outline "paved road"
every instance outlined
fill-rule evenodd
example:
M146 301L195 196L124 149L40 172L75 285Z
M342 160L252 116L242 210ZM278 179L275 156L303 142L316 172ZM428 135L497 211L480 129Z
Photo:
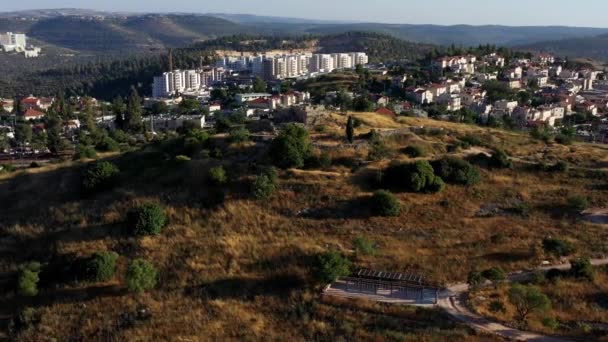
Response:
M555 342L568 341L565 339L557 338L519 330L504 325L490 320L470 311L463 302L464 295L470 290L468 284L455 284L442 291L439 297L438 306L444 309L451 316L478 331L494 334L510 339L521 341ZM534 273L530 272L522 272L509 275L508 281L521 281L530 277ZM538 270L546 271L553 268L562 270L566 270L570 269L571 265L567 263L561 265L540 267ZM604 259L595 259L591 260L592 265L597 266L608 265L608 258Z

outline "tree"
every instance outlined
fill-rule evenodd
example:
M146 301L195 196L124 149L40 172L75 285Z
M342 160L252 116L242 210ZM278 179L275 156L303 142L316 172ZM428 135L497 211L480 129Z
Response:
M337 93L334 104L337 107L343 112L345 112L350 108L352 107L353 101L351 95L342 89Z
M126 106L122 97L118 96L113 100L112 107L112 112L114 113L115 117L115 123L117 128L122 129L124 130L126 127L125 122L125 118Z
M52 153L57 154L62 151L66 150L69 146L69 144L63 136L62 132L61 121L57 118L51 118L47 123L47 144L48 148Z
M257 93L263 93L267 91L267 84L263 79L258 76L256 76L253 82L253 91Z
M135 87L132 87L130 95L128 99L127 104L125 116L125 120L126 128L133 132L139 132L143 129L142 114L142 101Z
M354 100L353 104L353 108L355 111L362 112L368 112L372 110L373 106L372 102L368 98L367 94L364 94L359 96Z
M312 147L307 130L303 127L296 124L289 124L281 131L278 137L273 140L269 151L275 165L282 168L292 168L290 167L300 168L304 166L305 162L312 154Z
M36 296L38 293L39 274L41 270L41 265L37 262L30 262L21 268L19 274L17 285L17 291L20 295L30 297Z
M401 211L401 205L398 200L393 194L388 191L382 190L376 191L371 199L371 207L374 214L380 216L391 217L391 216L395 217L400 215Z
M116 262L120 256L115 252L109 251L111 252L98 252L93 255L86 265L86 269L89 279L100 282L111 280L114 276L116 269Z
M20 144L25 144L31 142L33 133L31 125L28 123L19 123L15 128L15 137L16 141Z
M129 213L128 221L134 235L142 236L147 235L158 235L167 224L167 218L163 209L160 205L149 203L151 204L145 204L136 208Z
M33 149L39 151L43 151L47 149L48 141L46 132L42 130L39 130L34 134L32 138L31 145Z
M532 286L526 286L519 284L514 284L509 291L509 300L515 307L518 321L520 321L524 326L530 314L537 313L541 313L549 309L551 305L550 299L537 288Z
M94 105L93 107L92 99L88 97L84 99L85 103L85 108L82 115L83 115L83 120L86 127L88 131L92 133L96 131L97 128L95 118L96 115Z
M158 272L154 266L149 262L143 259L134 259L129 265L126 276L127 287L129 291L137 293L142 293L155 287L158 280Z
M318 280L324 284L331 283L338 279L338 278L350 275L351 263L350 261L339 253L334 251L330 251L321 254L317 256L315 268L315 275Z
M196 99L190 98L184 98L179 104L178 106L179 110L182 114L188 114L197 113L201 111L202 110L202 106L200 102Z
M349 143L353 143L354 139L354 122L352 117L350 116L348 116L348 118L346 128L346 134L347 140Z

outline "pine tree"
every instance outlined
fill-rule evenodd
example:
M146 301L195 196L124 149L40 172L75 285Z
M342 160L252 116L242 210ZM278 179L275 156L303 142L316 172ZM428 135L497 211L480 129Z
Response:
M130 131L137 132L141 131L143 127L142 118L142 110L141 103L142 101L135 87L132 87L130 95L127 102L127 106L125 118L125 122L126 126Z
M354 124L353 120L351 116L349 116L347 121L346 134L347 140L349 143L353 143L354 139Z

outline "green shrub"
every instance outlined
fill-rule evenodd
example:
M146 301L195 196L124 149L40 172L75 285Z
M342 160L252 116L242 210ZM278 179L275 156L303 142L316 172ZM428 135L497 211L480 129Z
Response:
M366 238L362 236L358 236L353 240L353 244L355 251L359 254L372 256L376 254L377 250L377 243L372 240Z
M560 324L558 320L554 318L550 317L548 317L543 319L542 324L547 328L553 330L557 330L560 328Z
M472 165L468 162L462 159L454 157L447 157L437 160L431 163L436 175L446 182L453 184L466 185L468 186L473 185L479 182L481 177L479 171Z
M326 169L331 167L332 165L332 159L331 155L326 152L324 152L319 155L319 164L321 168Z
M114 129L109 132L110 137L114 140L119 143L126 143L130 140L130 136L127 133L120 129Z
M394 164L388 167L383 174L382 181L385 187L392 189L407 191L432 193L442 191L445 186L442 179L434 174L433 167L425 159L408 164Z
M579 196L575 196L568 198L568 204L571 209L576 212L580 212L585 210L589 208L589 203L587 199L583 197Z
M463 144L460 145L465 149L470 147L471 146L483 146L484 144L479 137L469 133L469 134L459 138L459 139Z
M389 217L394 216L399 216L401 212L401 205L398 199L391 193L387 191L383 190L376 191L371 199L371 207L374 215Z
M38 162L34 161L32 161L29 166L29 168L39 168L40 166L40 164Z
M157 284L158 278L158 273L154 265L143 259L134 259L129 265L126 276L127 287L130 292L141 293L154 288Z
M241 128L232 129L229 134L229 141L233 143L243 143L248 141L249 139L250 133L246 128L242 127L239 127Z
M0 164L0 173L10 173L15 171L16 169L13 165L9 164Z
M594 277L594 271L591 262L588 258L579 258L571 261L571 268L570 272L572 276L578 279L584 279L592 281Z
M499 169L502 168L510 168L512 167L512 163L507 154L504 150L496 149L490 158L488 164L490 167Z
M496 286L501 282L506 279L506 275L504 271L499 267L492 267L492 268L485 270L482 272L482 276L490 281Z
M252 193L256 199L269 199L276 190L278 186L278 173L276 168L271 167L264 170L261 174L257 176L252 184Z
M38 295L38 284L40 280L39 275L41 268L40 263L36 262L31 262L20 268L17 284L17 291L21 296L32 297Z
M111 252L98 252L93 255L88 261L86 265L86 269L89 279L95 281L99 282L103 282L113 279L116 269L116 262L120 256L117 253L109 251Z
M504 305L501 301L497 300L490 302L488 309L492 312L495 313L505 313L506 311L506 309Z
M102 139L97 143L95 147L98 151L105 152L111 152L120 151L120 144L110 137L106 135L104 135Z
M113 186L117 181L121 171L112 163L105 161L100 162L97 162L88 166L83 173L82 178L82 187L85 192L90 193L106 189Z
M312 154L312 147L307 130L305 128L295 124L289 124L281 132L278 137L274 139L269 150L270 156L276 166L283 168L300 168L304 166L305 162Z
M410 145L404 149L404 153L409 156L409 157L414 158L422 157L426 155L426 152L424 148L420 146L416 145Z
M315 276L317 280L325 284L333 282L339 278L350 275L351 269L351 262L346 258L337 252L332 251L320 254L317 258L315 268Z
M79 145L77 148L76 153L74 156L74 160L85 159L94 159L97 157L97 153L93 146L86 145Z
M545 238L542 243L544 251L548 253L552 254L557 257L562 257L570 255L576 252L576 248L573 243L565 240L554 238Z
M227 175L225 169L221 166L216 166L218 167L211 168L209 172L209 177L212 184L218 186L226 184L228 180Z
M162 207L156 204L145 204L132 211L129 215L129 224L131 227L134 235L159 235L167 223L167 219Z

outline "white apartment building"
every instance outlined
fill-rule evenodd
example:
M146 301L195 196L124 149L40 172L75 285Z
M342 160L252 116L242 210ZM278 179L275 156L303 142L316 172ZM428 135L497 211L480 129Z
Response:
M25 34L7 32L0 35L0 44L5 51L22 51L26 49L27 43L27 39Z
M194 70L176 70L172 72L166 72L159 76L154 77L153 82L153 98L166 98L187 91L193 91L195 92L201 90L217 81L223 80L225 72L224 68L210 68L212 69Z

